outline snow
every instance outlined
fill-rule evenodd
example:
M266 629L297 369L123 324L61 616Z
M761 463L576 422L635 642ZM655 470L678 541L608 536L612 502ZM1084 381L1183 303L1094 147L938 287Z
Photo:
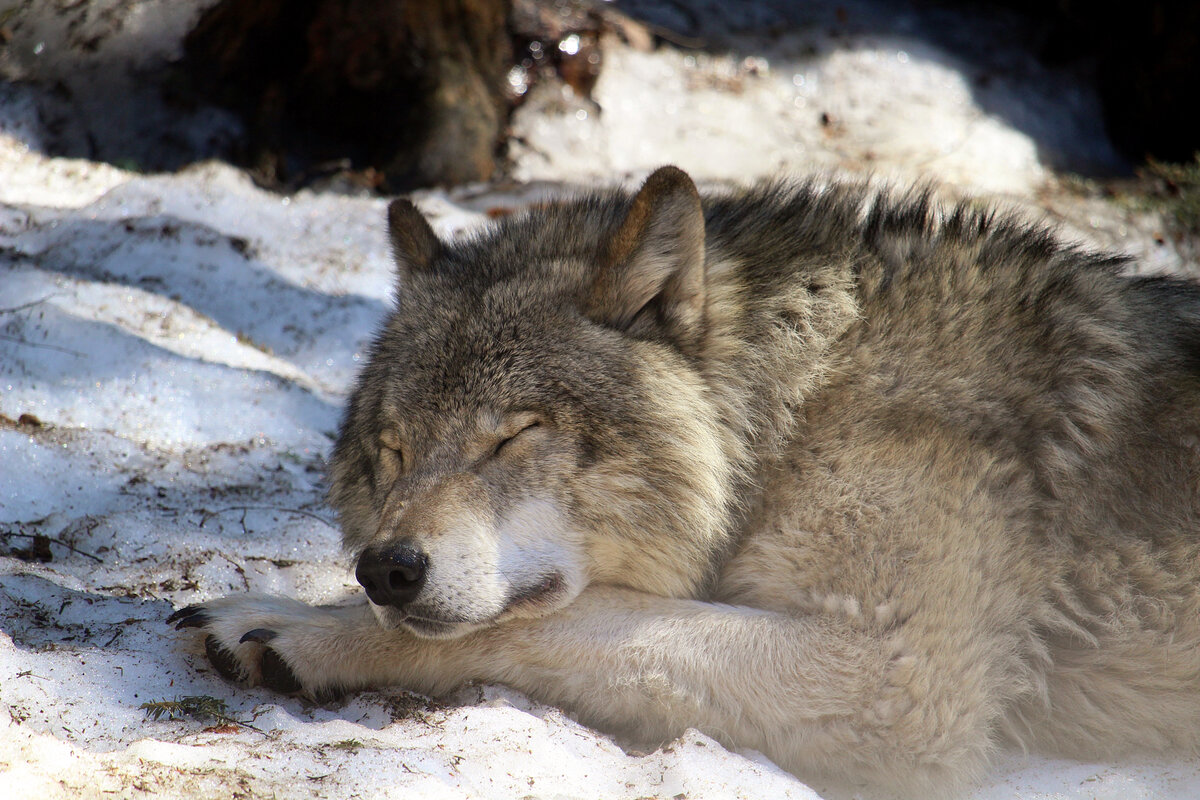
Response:
M854 169L906 183L930 179L992 193L1028 195L1047 180L1049 165L1114 169L1121 162L1102 132L1097 97L1075 77L1032 66L1025 33L1008 17L867 0L835 4L763 2L711 6L692 15L690 35L702 50L642 52L610 35L604 42L604 66L589 101L555 85L534 87L526 105L516 114L510 151L516 158L516 176L527 179L610 179L614 173L644 172L669 161L704 177L738 182L813 169ZM622 3L675 31L689 22L672 18L668 3Z
M887 173L909 179L919 174L997 192L1024 192L1046 176L1031 139L981 112L971 101L970 90L960 73L936 60L894 47L836 51L814 63L739 58L735 55L706 56L645 53L611 42L606 66L592 95L602 114L586 102L564 97L569 113L517 115L519 177L528 179L573 176L604 177L613 173L645 171L667 162L710 178L734 181L817 167L833 168L850 159L869 166L896 165ZM879 82L902 89L889 97L879 97ZM660 114L639 113L644 108L662 109ZM534 92L560 92L552 86Z
M178 606L246 589L289 594L310 602L336 602L357 590L323 499L322 469L349 385L393 291L383 224L385 200L305 193L285 197L261 191L236 169L208 161L171 174L141 175L99 162L43 156L30 95L4 89L0 103L0 554L30 547L34 533L50 537L51 562L0 555L0 710L0 794L11 798L163 797L666 798L846 798L860 795L858 787L807 787L754 752L732 753L694 730L653 753L634 750L502 687L470 687L437 703L395 689L361 694L326 709L225 683L210 669L195 639L173 633L163 621ZM1189 268L1180 252L1154 240L1155 217L1054 193L1052 153L1074 136L1095 162L1113 157L1095 131L1094 100L1059 76L1004 71L983 93L949 45L863 34L835 41L815 29L778 37L758 56L734 29L724 50L642 52L615 40L605 42L606 64L591 102L544 83L514 120L513 184L417 194L439 234L455 237L486 223L488 210L516 208L589 181L635 180L661 162L679 163L707 185L833 168L904 180L936 178L961 191L1000 194L1007 203L1048 209L1074 236L1135 252L1154 268ZM1012 752L967 799L1188 798L1200 796L1200 765L1174 760L1085 765ZM192 695L221 698L239 724L147 719L140 704ZM149 1L128 30L181 32L186 15L154 24ZM1045 131L1018 122L1058 115Z

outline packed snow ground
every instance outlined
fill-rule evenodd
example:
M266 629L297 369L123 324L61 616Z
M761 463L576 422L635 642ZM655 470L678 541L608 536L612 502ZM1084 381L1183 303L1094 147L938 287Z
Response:
M0 795L13 798L165 797L802 798L855 796L855 787L807 787L755 753L732 753L694 730L654 753L635 752L503 687L471 687L437 703L396 690L357 695L343 705L323 708L227 685L209 667L194 638L175 634L163 621L178 606L248 588L333 603L357 590L322 499L322 467L361 348L386 309L392 285L383 229L384 200L304 193L288 198L261 191L231 167L209 162L172 175L141 176L100 163L44 157L27 95L0 95L0 588L0 753ZM1060 76L1002 74L982 100L956 58L916 39L822 38L812 33L777 39L766 55L649 53L609 40L605 70L590 102L545 83L515 119L514 184L418 195L439 232L450 237L486 223L489 210L517 208L577 182L634 179L659 163L678 162L703 181L718 182L817 168L866 169L901 181L935 177L958 191L1000 193L1012 204L1043 207L1076 236L1137 254L1146 269L1193 269L1151 217L1052 190L1051 145L1081 138L1090 161L1114 158L1095 129L1093 99ZM1200 798L1200 765L1175 761L1084 765L1013 753L968 798L1177 798ZM141 703L207 694L227 702L229 720L148 720ZM48 537L50 561L38 561L34 536ZM1033 117L1043 129L1036 137L1014 123ZM1010 104L1005 118L984 111L985 102Z

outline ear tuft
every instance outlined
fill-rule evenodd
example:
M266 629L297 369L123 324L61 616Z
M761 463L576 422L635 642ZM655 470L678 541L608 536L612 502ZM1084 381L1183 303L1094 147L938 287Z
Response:
M443 246L426 219L412 202L406 199L396 199L387 207L388 229L393 255L399 270L414 273L428 270L441 252Z
M706 281L705 277L705 223L700 196L691 178L679 168L667 165L652 173L635 196L625 218L607 243L604 262L590 287L585 302L586 312L591 319L625 331L645 312L652 310L657 324L686 352L697 351L705 328Z

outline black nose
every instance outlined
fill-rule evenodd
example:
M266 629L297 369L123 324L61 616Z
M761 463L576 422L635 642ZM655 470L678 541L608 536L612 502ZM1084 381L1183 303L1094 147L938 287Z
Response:
M389 605L401 609L417 596L424 584L428 565L428 558L426 554L409 542L404 541L394 544L365 550L359 558L356 570L356 579L364 588L369 599L377 605Z

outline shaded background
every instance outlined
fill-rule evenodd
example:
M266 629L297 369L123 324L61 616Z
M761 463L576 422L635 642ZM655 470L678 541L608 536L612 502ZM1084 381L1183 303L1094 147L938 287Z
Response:
M606 36L645 51L666 47L694 53L767 53L786 35L807 35L820 42L902 36L953 58L971 77L980 107L1030 134L1052 166L1092 177L1129 175L1149 160L1189 163L1200 146L1200 115L1193 114L1199 77L1200 4L1162 0L1123 4L1062 0L998 0L986 4L941 0L847 0L839 2L676 0L390 0L214 0L176 4L193 10L187 15L150 1L59 2L60 25L52 31L27 1L0 13L0 102L19 86L35 86L42 146L48 154L86 158L149 171L172 170L198 160L217 157L245 167L265 186L288 190L340 176L340 184L384 192L501 178L507 174L513 115L541 82L562 83L587 100L604 66ZM991 97L988 82L1012 71L1013 53L1024 51L1048 74L1059 74L1094 89L1114 155L1045 134L1043 114L1023 114L1004 96ZM165 52L160 41L170 25L183 45ZM118 48L104 45L123 33L130 38ZM169 22L146 24L156 14Z

